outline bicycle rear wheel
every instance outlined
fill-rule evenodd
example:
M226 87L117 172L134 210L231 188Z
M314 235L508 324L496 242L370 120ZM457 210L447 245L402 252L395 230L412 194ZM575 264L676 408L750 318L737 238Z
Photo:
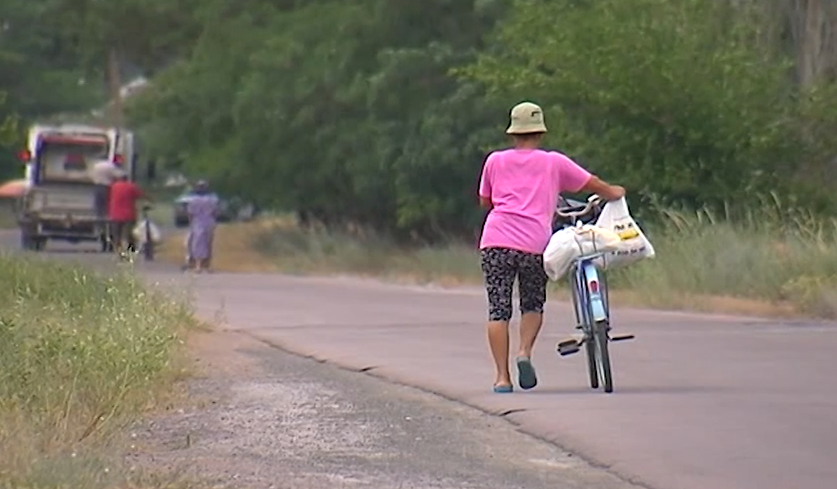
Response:
M595 324L593 328L593 342L597 364L597 373L603 383L604 392L608 393L612 393L613 389L612 372L608 347L609 338L608 333L608 324L603 321Z

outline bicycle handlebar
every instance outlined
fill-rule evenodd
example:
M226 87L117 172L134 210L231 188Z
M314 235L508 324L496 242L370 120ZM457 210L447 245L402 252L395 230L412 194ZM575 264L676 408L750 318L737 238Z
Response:
M556 209L556 214L562 217L574 218L587 215L596 207L605 201L600 196L593 194L588 199L588 203L581 207L574 207L562 210L561 208Z

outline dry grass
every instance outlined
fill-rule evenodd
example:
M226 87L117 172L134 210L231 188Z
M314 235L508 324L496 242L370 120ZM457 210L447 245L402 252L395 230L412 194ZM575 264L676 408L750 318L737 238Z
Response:
M668 211L664 222L649 234L657 249L657 257L612 275L616 289L642 292L644 301L653 305L675 302L689 296L699 307L706 297L723 297L725 301L749 302L752 308L758 301L772 314L786 315L790 313L832 319L837 317L837 226L834 220L817 218L807 213L776 206L766 205L733 223L728 219L705 212L694 214Z
M181 304L148 292L128 274L105 278L76 267L15 256L0 256L0 271L4 278L0 286L0 356L3 366L0 370L0 487L31 488L59 488L172 487L169 480L158 480L124 472L118 454L123 452L125 428L140 416L171 401L175 392L172 388L184 372L178 360L185 328L190 324L191 316Z
M276 221L259 220L245 223L225 224L220 225L215 238L216 257L213 264L214 268L220 271L231 271L244 273L285 271L281 262L277 262L254 251L253 244L256 237L272 231ZM159 251L159 259L168 262L182 264L185 260L185 239L186 231L165 236L164 242Z
M302 231L291 218L279 217L248 222L220 225L216 233L213 266L216 270L241 273L268 272L279 272L293 274L350 274L421 283L431 282L452 285L480 281L480 271L473 250L457 245L444 248L423 248L404 252L387 241L376 237L347 237L319 231ZM177 233L168 237L161 249L160 258L171 262L182 263L185 257L184 239L186 233Z
M798 212L788 211L778 206L765 208L733 223L728 219L720 219L707 212L692 214L666 211L664 222L647 231L657 251L657 257L611 273L611 284L615 301L621 304L664 309L680 309L764 316L808 316L826 318L837 318L837 224ZM295 274L353 274L414 283L435 283L448 286L481 283L477 254L472 247L457 245L435 248L417 248L406 250L376 236L344 235L299 229L289 217L220 227L217 236L215 268L222 271L243 272L281 272ZM170 259L183 261L183 237L178 235L166 249ZM562 284L553 284L553 294L567 297Z

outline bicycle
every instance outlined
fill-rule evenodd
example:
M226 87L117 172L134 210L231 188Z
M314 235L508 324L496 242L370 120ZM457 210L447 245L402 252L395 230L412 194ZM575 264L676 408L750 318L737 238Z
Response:
M152 208L150 204L146 204L141 207L141 215L143 226L144 239L141 245L141 252L145 261L153 261L155 252L154 247L154 240L152 239L151 224L149 217L149 212Z
M577 353L584 346L587 359L588 373L591 388L598 389L601 384L605 393L613 392L612 368L608 346L610 342L634 339L634 334L611 336L609 300L606 273L597 266L595 261L607 253L594 251L594 253L584 255L575 259L568 275L577 325L582 334L581 340L573 338L557 343L556 348L559 355L565 356ZM556 211L556 221L553 226L553 232L569 226L579 227L596 221L601 211L604 200L593 194L586 204L576 201L567 200L568 207L559 207Z

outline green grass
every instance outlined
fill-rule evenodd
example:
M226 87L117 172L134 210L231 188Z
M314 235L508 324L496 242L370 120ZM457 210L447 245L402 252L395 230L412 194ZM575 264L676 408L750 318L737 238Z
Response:
M666 308L683 308L769 314L788 313L837 319L837 221L814 217L804 211L788 210L775 203L766 203L761 208L734 219L704 211L696 213L661 211L657 224L649 227L647 234L656 249L656 257L610 273L611 285L621 303ZM249 229L252 249L279 270L294 273L345 273L409 279L422 282L477 283L481 280L478 258L473 246L457 244L434 248L401 249L388 240L369 234L337 234L319 230L307 231L281 221L272 226L229 228L226 232L239 235ZM220 258L225 251L219 248L217 253ZM552 286L559 291L563 283Z
M837 221L819 218L798 210L787 211L779 207L765 206L735 221L705 211L691 214L669 211L665 213L666 219L649 235L657 250L657 257L616 273L614 281L617 287L643 291L651 300L665 301L673 295L723 296L790 304L801 314L829 318L837 318Z
M17 228L17 220L13 205L13 201L9 199L0 199L0 229L12 229Z
M73 266L14 256L0 256L0 360L0 487L77 488L130 487L118 457L126 427L167 398L183 366L177 361L183 334L192 319L187 309L170 299L164 299L144 289L136 279L126 274L106 278Z

